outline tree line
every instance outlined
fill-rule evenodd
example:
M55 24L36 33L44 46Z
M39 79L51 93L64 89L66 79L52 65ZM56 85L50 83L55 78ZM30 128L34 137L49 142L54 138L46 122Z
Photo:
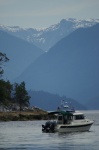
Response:
M30 97L31 96L29 96L27 91L25 87L25 83L24 81L19 84L17 83L13 83L15 84L10 83L10 81L6 81L2 79L0 79L0 101L0 105L5 106L9 107L7 106L14 104L15 104L19 106L20 110L21 111L24 106L29 106L30 102L29 103ZM7 54L4 54L0 52L0 78L3 76L4 72L2 65L6 62L9 61L9 60L6 55Z

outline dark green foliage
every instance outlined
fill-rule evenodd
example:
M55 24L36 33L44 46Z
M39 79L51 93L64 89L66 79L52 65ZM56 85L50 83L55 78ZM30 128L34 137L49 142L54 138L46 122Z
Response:
M22 109L22 107L27 106L29 105L29 101L30 97L29 98L28 93L25 88L25 82L23 82L20 84L15 83L13 86L9 81L0 80L0 104L7 106L11 104L16 103L20 106L20 112ZM7 54L4 54L0 52L0 76L2 76L3 72L4 72L2 68L3 63L8 61L9 60L6 55Z
M0 103L1 103L7 106L9 103L9 101L13 100L12 99L11 95L13 87L12 84L8 81L0 80Z
M1 77L4 72L3 68L2 70L2 65L3 63L8 61L9 60L6 55L7 54L4 54L0 52L0 75Z
M25 82L23 82L20 84L15 83L15 84L12 85L9 81L0 80L0 104L1 104L5 106L9 106L10 104L17 103L15 104L19 105L20 109L20 112L24 106L29 106L29 102L30 96L28 96L28 92L26 90L25 86Z
M30 97L28 96L28 92L26 90L25 86L25 82L23 82L20 84L15 83L15 89L14 98L19 105L20 107L20 112L22 109L22 107L27 106L29 105L29 101Z
M0 103L3 103L4 105L8 105L8 101L11 100L11 94L12 86L8 80L7 82L3 80L0 80ZM3 75L4 71L2 68L3 63L8 61L9 60L6 55L7 54L4 54L0 52L0 77Z

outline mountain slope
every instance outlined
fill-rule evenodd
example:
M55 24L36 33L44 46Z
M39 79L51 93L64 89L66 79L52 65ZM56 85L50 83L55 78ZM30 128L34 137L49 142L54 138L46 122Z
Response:
M4 66L5 73L4 74L4 78L11 80L15 78L21 74L28 66L29 65L38 57L43 53L43 51L32 44L29 43L21 39L15 37L5 32L0 30L0 52L6 53L7 57L10 59L9 62L6 63L6 66Z
M61 104L61 100L63 100L69 104L71 103L72 106L77 110L84 110L87 108L83 107L85 106L79 103L75 100L70 98L65 98L67 97L63 96L62 97L56 94L52 94L47 92L41 91L29 91L29 96L30 94L31 98L30 102L32 106L36 106L48 111L57 110L58 106L59 108Z
M24 80L27 84L28 89L42 90L47 91L53 93L63 94L69 97L79 100L85 100L95 96L98 95L96 91L98 91L99 79L98 80L99 74L99 24L98 24L94 26L89 28L83 29L79 29L75 31L67 37L64 38L53 47L50 49L48 53L44 54L37 60L32 64L30 66L17 80L18 81Z
M54 45L63 38L71 33L77 29L82 27L84 28L92 26L96 24L97 23L99 23L99 19L95 19L79 20L71 18L67 19L63 19L58 23L53 25L48 28L42 29L37 30L37 29L30 28L26 29L22 29L22 28L16 26L12 27L0 25L0 29L9 33L17 37L27 41L31 43L44 50L45 51L47 51Z

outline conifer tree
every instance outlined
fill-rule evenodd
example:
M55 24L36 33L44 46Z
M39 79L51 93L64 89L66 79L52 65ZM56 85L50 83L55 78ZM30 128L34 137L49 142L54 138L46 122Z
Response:
M7 82L3 81L5 80L0 80L0 103L1 103L5 104L3 103L8 104L6 103L10 98L10 91L11 93L10 89L11 91L11 86L9 81ZM4 54L0 52L0 76L1 78L4 72L3 67L2 67L4 62L7 62L9 60L6 55L7 54Z
M9 61L9 60L6 55L7 54L4 54L0 52L0 78L4 72L3 67L2 68L3 63Z
M18 105L19 103L20 111L22 110L22 107L27 106L29 106L29 102L30 96L28 96L28 92L26 90L25 86L25 82L20 83L22 84L15 83L15 89L14 98L16 101Z

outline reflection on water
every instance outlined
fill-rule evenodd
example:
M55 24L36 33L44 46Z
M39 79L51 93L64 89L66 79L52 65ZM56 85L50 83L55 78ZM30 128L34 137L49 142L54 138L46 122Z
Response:
M80 132L64 134L56 133L42 133L41 128L42 130L41 125L45 123L45 121L26 121L0 122L0 150L34 150L32 149L41 150L99 150L99 111L87 111L86 113L85 111L87 117L94 120L95 122L93 126L91 128L89 132Z

